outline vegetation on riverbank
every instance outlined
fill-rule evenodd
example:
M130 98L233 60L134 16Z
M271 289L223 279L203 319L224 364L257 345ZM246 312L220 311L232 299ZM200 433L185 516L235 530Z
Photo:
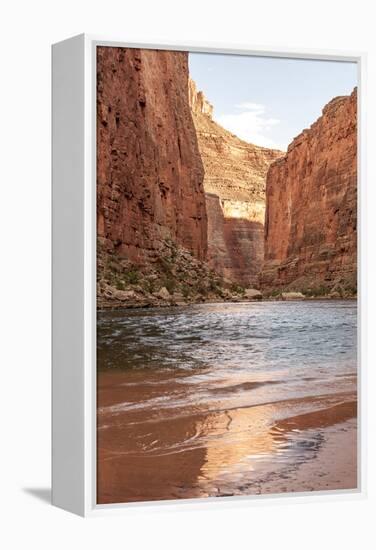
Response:
M97 305L99 309L112 308L126 308L180 306L209 302L234 302L262 300L339 299L355 298L354 289L340 287L334 290L322 286L302 290L280 289L261 292L256 289L247 289L236 283L225 279L209 268L207 264L196 259L186 250L170 240L166 240L160 253L143 264L136 264L121 256L104 250L102 242L98 242L97 253L98 259L97 282Z
M214 301L239 300L246 295L246 290L240 286L225 279L209 268L207 264L196 259L185 249L176 245L172 240L166 240L158 254L143 264L136 264L114 253L104 252L102 243L98 242L97 303L99 308L114 307L144 307L170 305L181 305Z

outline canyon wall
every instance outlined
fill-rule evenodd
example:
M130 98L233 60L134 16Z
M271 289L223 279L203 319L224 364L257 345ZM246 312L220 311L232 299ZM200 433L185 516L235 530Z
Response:
M279 151L256 146L243 141L222 127L213 120L213 108L202 92L198 90L193 80L189 81L189 94L194 123L196 128L199 148L205 171L204 183L208 221L208 261L212 268L226 278L246 287L254 286L258 281L258 275L263 263L264 245L265 180L267 171L271 162L283 154Z
M139 264L150 261L160 254L166 241L171 240L190 252L197 259L204 260L207 253L207 224L203 177L204 173L188 98L188 54L184 52L161 51L113 47L97 47L97 224L99 259L98 270L106 259L106 253L113 253Z
M348 295L356 293L357 233L357 95L356 89L351 95L335 98L324 107L321 117L308 129L304 131L289 145L287 155L271 164L267 177L266 192L265 248L265 262L260 278L262 289L285 289L322 294L330 292Z

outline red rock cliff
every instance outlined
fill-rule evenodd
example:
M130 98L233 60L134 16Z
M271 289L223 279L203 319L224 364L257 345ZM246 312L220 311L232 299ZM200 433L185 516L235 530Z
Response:
M99 47L97 61L97 221L98 241L102 250L111 250L133 262L143 262L156 255L166 240L170 239L188 250L198 259L205 259L207 250L207 223L203 182L203 170L188 98L188 54L184 52L146 50L111 47Z
M253 286L258 280L258 275L263 263L264 247L265 179L270 163L283 154L282 152L257 146L243 141L220 126L212 118L213 108L202 92L197 90L195 83L190 79L189 93L192 112L197 134L199 147L205 170L204 184L208 219L208 261L215 270L227 278L245 286Z
M323 293L327 291L337 291L351 294L356 292L356 264L357 260L356 243L357 193L357 94L355 89L351 96L337 97L324 107L322 115L308 130L304 130L290 145L286 156L272 164L267 175L266 193L265 262L260 281L263 288L282 288Z

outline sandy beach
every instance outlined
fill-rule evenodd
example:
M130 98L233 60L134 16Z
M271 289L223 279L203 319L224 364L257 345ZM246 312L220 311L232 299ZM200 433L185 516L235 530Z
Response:
M302 303L211 304L169 309L102 313L99 320L98 345L97 414L98 468L98 503L149 501L202 497L272 494L357 488L357 378L355 337L356 303L342 301Z
M356 406L355 395L350 393L313 399L290 400L286 402L216 411L206 414L199 405L186 409L151 411L144 407L120 407L119 398L124 399L123 403L142 403L148 398L157 399L160 391L176 394L179 388L157 383L158 391L148 390L140 384L122 386L117 380L119 373L100 373L98 381L98 471L98 503L125 502L201 497L264 494L356 488ZM315 411L291 416L291 411L317 408Z

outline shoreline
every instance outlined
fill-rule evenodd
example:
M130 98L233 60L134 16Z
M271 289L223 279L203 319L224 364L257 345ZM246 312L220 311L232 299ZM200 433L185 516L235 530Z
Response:
M189 308L161 309L100 313L98 317L97 386L98 501L102 503L215 497L349 489L356 488L357 370L354 348L356 333L356 302L304 302L299 305L267 300L263 304L215 303Z
M183 414L167 409L152 412L131 404L138 403L140 397L155 396L157 380L167 389L168 381L153 378L152 384L146 385L140 372L129 382L129 373L101 373L99 381L98 456L100 467L98 502L104 504L111 502L128 502L237 496L312 492L357 489L357 398L355 393L344 396L318 397L259 404L255 406L229 408L213 411L188 407ZM127 397L124 408L118 404L121 395ZM118 383L126 375L128 385ZM122 441L120 449L116 441ZM175 384L170 388L174 394ZM250 428L254 434L249 437Z
M299 299L285 299L273 297L254 300L246 300L242 299L236 300L209 300L193 302L177 303L162 302L157 305L148 305L141 303L128 304L121 303L117 304L97 306L96 311L98 312L141 309L148 310L153 310L171 308L186 308L190 306L220 304L252 304L256 303L287 302L322 302L320 301L330 302L347 301L345 302L357 301L357 296L339 297L331 297L327 295L325 296L318 296L306 297Z
M103 504L114 503L149 502L169 500L191 500L212 497L220 498L237 497L255 497L263 495L278 496L286 494L297 496L303 493L317 493L331 491L349 491L358 489L357 476L357 419L353 418L322 430L323 441L320 449L314 457L308 459L300 464L287 466L279 471L272 472L252 481L239 484L237 488L232 487L225 483L213 483L209 489L204 482L201 488L196 486L187 488L178 476L175 482L165 494L160 495L151 493L146 490L147 496L143 494L142 478L139 473L135 474L138 480L137 491L131 489L130 494L125 500L115 496L106 494L100 491L98 503ZM130 460L131 469L135 468L134 462ZM169 477L163 477L165 483ZM305 432L309 436L309 429ZM347 452L341 452L345 448ZM145 469L141 466L141 472Z
M357 416L323 429L323 442L317 456L274 478L262 480L262 489L258 494L304 493L309 492L345 490L357 489ZM340 451L346 449L345 453Z

